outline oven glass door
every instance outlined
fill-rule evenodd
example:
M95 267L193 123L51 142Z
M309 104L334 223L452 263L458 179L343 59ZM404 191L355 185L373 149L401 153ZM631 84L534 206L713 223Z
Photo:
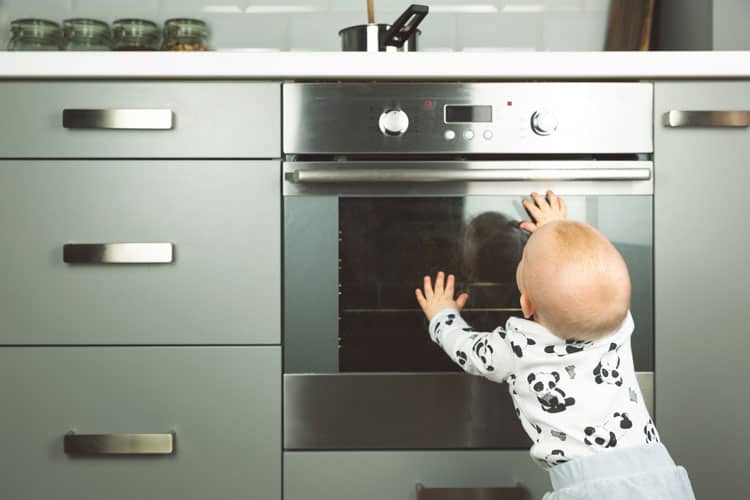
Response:
M342 189L284 196L284 367L287 392L287 429L296 436L285 438L287 448L329 448L325 440L306 442L295 429L302 424L309 436L325 436L324 429L314 428L313 421L337 421L337 414L349 412L348 423L361 406L381 414L375 426L392 414L408 419L409 410L395 393L404 391L422 395L412 417L423 419L420 406L441 405L438 394L431 403L425 394L457 382L447 376L460 371L427 334L427 322L413 295L425 274L434 276L438 270L456 274L457 288L468 292L470 298L462 314L475 329L492 330L513 315L521 315L514 273L529 235L517 225L528 217L522 206L521 190L541 190L539 185L515 186L516 194L462 194L423 189L423 193L379 187L361 191ZM584 221L600 229L622 253L632 278L632 311L636 326L632 344L637 371L653 371L652 197L648 189L621 189L612 185L600 190L560 183L548 185L566 198L569 219ZM503 398L508 389L481 385L479 390L469 387L455 388L456 404L475 404L475 418L494 418L505 410L484 408L481 403L468 401L472 393L491 392L490 398ZM524 445L524 441L505 437L484 441L480 430L472 442L444 443L446 447L487 447ZM332 437L332 448L379 448L378 443L342 443ZM393 440L388 447L416 448L420 439L406 436L403 446ZM312 413L300 410L300 399L319 407ZM373 404L393 405L393 409L372 408Z

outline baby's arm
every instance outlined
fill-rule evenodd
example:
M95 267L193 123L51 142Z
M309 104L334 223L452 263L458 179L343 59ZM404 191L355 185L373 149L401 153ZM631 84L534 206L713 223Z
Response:
M453 299L455 278L450 274L444 284L444 273L439 272L433 289L430 277L426 276L424 280L424 294L421 289L416 290L417 300L430 321L429 332L431 337L450 357L457 364L468 373L481 376L497 382L503 381L511 373L513 358L507 345L500 335L501 329L490 332L477 332L472 330L459 314L459 310L465 305L468 295L464 293L455 300Z

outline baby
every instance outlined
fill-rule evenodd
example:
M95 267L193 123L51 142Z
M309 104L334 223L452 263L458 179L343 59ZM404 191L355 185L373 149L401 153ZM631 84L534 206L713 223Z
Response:
M566 220L566 203L550 191L545 198L535 193L523 204L533 219L520 225L531 234L515 273L524 319L513 317L492 332L474 332L458 313L469 299L464 292L454 299L455 276L438 273L433 286L429 276L424 277L424 291L416 289L416 298L429 321L429 335L464 371L497 382L507 382L517 415L533 443L531 457L549 472L554 491L544 497L550 500L581 499L695 499L686 471L674 463L660 439L646 408L634 371L630 341L634 325L629 309L631 291L629 274L622 256L604 236L588 224Z

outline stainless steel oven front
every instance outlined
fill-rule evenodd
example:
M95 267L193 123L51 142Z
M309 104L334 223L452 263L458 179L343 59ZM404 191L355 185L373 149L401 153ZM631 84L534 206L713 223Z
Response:
M292 83L284 85L284 443L287 450L404 449L523 449L530 443L516 419L506 386L463 374L430 340L413 292L424 275L443 270L455 273L459 286L471 296L463 314L475 328L492 329L520 311L514 273L527 237L517 224L527 217L520 201L533 191L553 190L567 199L570 218L590 222L610 238L624 256L633 279L632 310L637 325L633 343L635 361L646 400L653 401L653 167L651 159L652 86L644 83Z

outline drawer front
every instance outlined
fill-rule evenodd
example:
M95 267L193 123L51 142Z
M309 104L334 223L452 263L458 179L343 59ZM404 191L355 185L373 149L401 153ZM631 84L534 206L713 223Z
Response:
M547 473L533 463L527 451L393 452L284 452L284 500L319 500L342 499L375 500L412 500L436 498L474 499L517 499L540 500L546 491L551 490ZM433 490L449 487L451 495ZM417 484L426 489L417 497Z
M234 158L276 158L280 156L281 119L280 83L196 82L91 82L87 81L41 82L22 81L0 83L0 114L7 119L0 120L0 156L7 158L31 157L36 158L194 158L211 157Z
M0 282L0 344L52 345L68 344L278 344L280 340L280 166L278 162L182 161L80 161L0 162L0 266L3 278ZM105 256L85 244L158 243L144 247L119 247ZM121 264L122 260L139 263Z
M181 499L217 498L226 499L280 499L281 480L280 377L280 347L203 348L99 347L20 348L0 348L0 396L3 402L3 428L0 455L0 481L3 498L44 500L61 499L119 499L146 498ZM79 455L64 451L65 435L71 432L79 435L104 434L174 433L174 449L171 454Z

